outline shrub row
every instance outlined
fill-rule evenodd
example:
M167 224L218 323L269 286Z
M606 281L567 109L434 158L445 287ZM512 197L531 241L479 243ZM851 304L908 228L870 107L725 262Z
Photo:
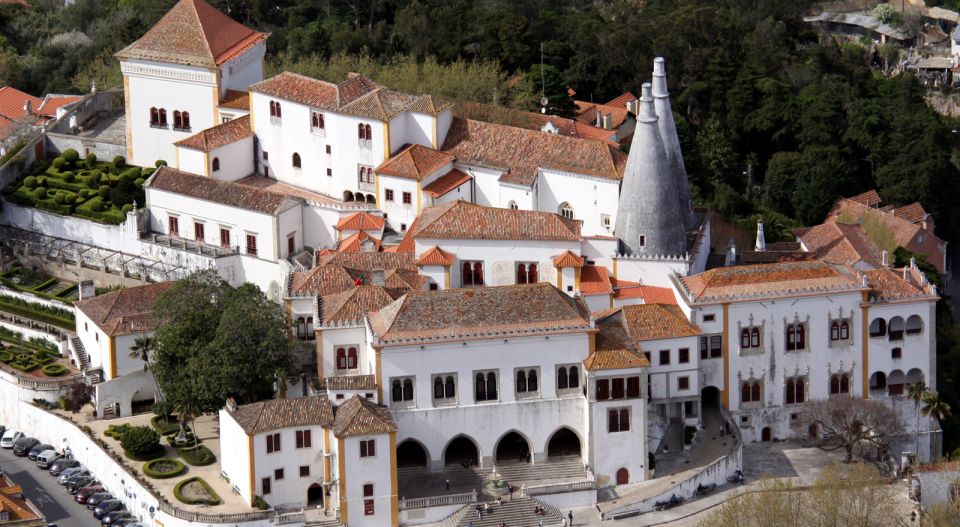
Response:
M174 488L174 494L177 499L182 502L188 504L219 505L222 501L220 498L207 482L199 477L190 477L176 484ZM182 488L192 482L198 482L204 489L210 497L209 499L194 499L183 496L181 492Z
M145 463L142 468L144 473L148 476L158 479L162 479L174 477L181 474L186 470L186 466L179 460L170 458L159 458Z
M64 309L54 308L39 304L28 302L19 298L4 296L0 296L0 310L10 313L71 330L75 329L75 319L73 313Z

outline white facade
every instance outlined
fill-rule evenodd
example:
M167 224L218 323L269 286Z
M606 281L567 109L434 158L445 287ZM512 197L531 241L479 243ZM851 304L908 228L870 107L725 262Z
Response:
M483 263L484 284L491 286L517 284L517 263L538 265L538 281L556 283L556 269L553 265L553 258L569 250L578 255L580 243L575 241L485 240L462 239L458 240L415 238L416 248L415 252L418 257L434 246L454 255L456 260L451 268L451 288L462 288L462 263L466 261L479 261ZM444 283L438 282L442 287Z

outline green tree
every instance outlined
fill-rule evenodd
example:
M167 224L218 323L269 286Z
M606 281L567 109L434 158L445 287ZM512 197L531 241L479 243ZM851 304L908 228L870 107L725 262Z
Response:
M919 456L920 415L920 405L928 393L926 384L922 381L918 381L908 385L907 398L914 403L917 418L916 419L916 441L915 456Z
M559 70L554 66L547 64L542 66L538 64L530 67L525 76L530 84L539 89L547 100L546 113L563 117L573 117L576 112L576 107L567 90L567 86ZM541 108L531 109L539 112ZM538 104L543 102L538 100Z
M920 410L921 414L926 417L932 417L939 421L943 421L952 415L951 406L939 396L938 392L927 392L923 398L923 405Z
M245 284L235 288L229 285L212 270L197 272L178 282L158 297L153 312L157 325L153 372L167 399L175 406L191 405L203 412L215 411L229 396L246 403L272 397L274 384L294 378L295 369L282 308L271 301L253 284Z

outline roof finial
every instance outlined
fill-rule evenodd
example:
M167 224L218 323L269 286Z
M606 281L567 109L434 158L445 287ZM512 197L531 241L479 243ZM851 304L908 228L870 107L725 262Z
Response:
M765 236L764 229L764 224L762 218L759 218L757 225L757 232L755 246L755 251L762 252L766 250Z

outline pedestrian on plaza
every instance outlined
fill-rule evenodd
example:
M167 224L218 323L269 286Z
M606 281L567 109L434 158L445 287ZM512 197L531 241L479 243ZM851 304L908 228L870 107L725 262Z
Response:
M573 525L573 515L572 510L568 512L569 525L572 527Z
M508 485L508 489L510 501L512 501L512 495L514 491L514 489L513 485Z
M502 506L502 499L501 497L497 497L496 501L497 503L497 508L501 508Z
M721 439L724 438L725 432L725 428L722 426L721 425L719 434Z
M445 486L447 491L451 490L450 489L450 481L451 480L447 479L445 481Z

